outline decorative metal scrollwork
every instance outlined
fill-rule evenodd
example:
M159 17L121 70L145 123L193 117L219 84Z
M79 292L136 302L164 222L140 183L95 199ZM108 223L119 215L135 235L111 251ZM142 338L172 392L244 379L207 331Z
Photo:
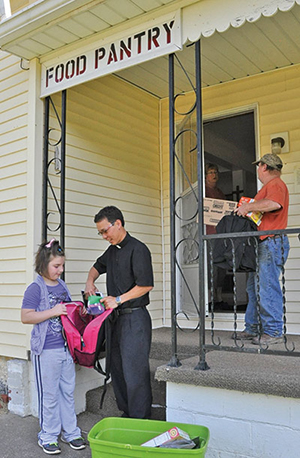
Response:
M251 273L255 282L256 294L257 334L261 336L261 294L259 272L259 234L232 234L228 237L218 234L211 236L203 234L204 217L202 213L204 192L203 173L204 158L202 132L201 85L201 62L200 41L188 46L195 46L195 85L185 69L177 54L169 55L169 82L170 174L171 280L172 342L172 365L180 365L177 355L177 329L193 332L199 328L200 344L200 361L195 369L208 369L204 354L209 350L235 351L239 352L283 354L300 356L300 352L295 352L294 342L289 349L287 340L286 305L286 288L285 271L282 267L281 278L283 302L283 338L285 349L273 350L264 345L254 346L248 345L237 335L238 321L238 308L237 275L239 271L237 264L238 252L235 236L242 238L242 243L254 246L256 262L256 271ZM232 294L233 298L231 344L223 344L215 329L214 276L213 247L216 238L223 239L230 246L231 254ZM186 109L185 94L179 90L175 93L174 74L174 60L176 60L176 72L180 71L189 82L190 92L194 98L191 105ZM211 321L210 331L211 343L205 344L205 282L206 268L210 278L208 295L211 299L209 306ZM285 233L295 233L299 236L298 229L279 231L282 240ZM190 273L192 269L198 270L198 276ZM175 113L176 115L177 129L175 134ZM285 252L282 245L282 259ZM204 253L207 248L207 259ZM187 326L182 325L186 320ZM182 122L177 122L180 117Z
M61 92L61 116L60 116L53 100L50 96L46 97L45 102L44 127L44 154L43 177L43 215L42 236L44 240L48 240L48 232L55 233L59 231L59 238L61 246L64 247L65 233L65 156L66 134L66 90ZM50 222L50 218L54 215L54 222ZM51 170L54 166L54 172ZM48 158L51 153L52 157Z
M184 136L189 136L190 139L194 137L194 142L191 141L188 147L187 154L192 154L197 151L197 133L193 128L189 128L182 126L182 128L178 127L174 140L174 158L176 162L178 171L177 178L183 178L187 184L186 192L190 193L194 202L192 209L189 213L183 212L184 205L182 193L179 192L175 199L174 210L177 221L177 235L178 241L175 248L176 262L176 268L180 275L181 283L188 297L189 301L193 305L195 313L199 320L199 299L195 297L192 289L184 270L185 266L194 266L198 269L199 261L198 222L198 198L196 190L189 174L185 169L181 147ZM174 95L174 111L178 116L186 117L195 112L197 100L196 93L196 88L177 55L175 55L177 66L177 70L181 71L184 77L188 80L191 90L195 95L195 100L191 108L187 110L180 110L177 106L180 97L184 97L185 93L178 93ZM190 318L186 309L185 311L184 298L180 306L180 311L176 313L176 318L181 317ZM199 325L199 321L194 328L198 329ZM180 328L178 321L176 326ZM181 187L178 183L177 189Z
M175 94L174 99L174 110L177 114L182 116L186 116L194 112L196 108L197 100L196 93L196 89L189 75L185 69L178 56L175 53L175 58L178 64L179 68L183 73L185 77L188 81L193 92L195 96L195 98L194 102L189 110L180 112L176 107L176 102L178 101L179 97L181 97L185 96L185 92L181 92L177 94ZM188 46L194 46L194 44L192 44Z
M60 230L61 226L61 207L55 191L55 187L53 185L51 180L50 167L54 165L55 171L55 175L61 175L61 169L57 171L57 161L61 162L61 158L53 156L48 162L47 165L47 183L51 192L59 218L59 222L52 228L49 219L50 215L55 215L55 211L47 211L46 222L47 230L54 233ZM59 115L57 110L51 97L50 96L49 100L55 116L54 120L56 120L58 124L58 128L53 127L49 127L48 132L48 147L56 147L61 144L62 138L62 122ZM57 133L58 134L56 139L55 137Z

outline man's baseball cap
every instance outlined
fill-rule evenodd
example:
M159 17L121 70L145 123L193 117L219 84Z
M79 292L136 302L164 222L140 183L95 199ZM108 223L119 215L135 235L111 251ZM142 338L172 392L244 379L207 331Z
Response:
M252 162L252 164L256 164L262 163L267 165L279 171L282 169L283 165L282 161L278 155L270 153L263 155L259 160Z

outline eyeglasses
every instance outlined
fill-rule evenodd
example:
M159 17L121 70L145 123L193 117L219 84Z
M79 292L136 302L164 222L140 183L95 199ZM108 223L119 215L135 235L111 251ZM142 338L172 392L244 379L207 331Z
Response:
M108 227L107 229L100 231L98 231L98 235L104 237L102 236L106 235L111 227L114 226L114 223L111 223Z

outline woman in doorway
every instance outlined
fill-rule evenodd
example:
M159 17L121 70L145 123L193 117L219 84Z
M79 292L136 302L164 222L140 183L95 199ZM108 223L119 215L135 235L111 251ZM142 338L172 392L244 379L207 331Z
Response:
M222 191L217 186L219 178L219 174L218 165L211 163L207 163L205 166L205 197L208 198L226 200L226 197ZM226 274L226 270L220 268L214 265L213 270L214 300L214 306L228 306L228 304L223 302L222 297L222 287ZM209 303L212 300L211 295L211 280L210 267L208 264L208 274L209 296ZM206 234L216 234L216 227L211 225L206 225Z

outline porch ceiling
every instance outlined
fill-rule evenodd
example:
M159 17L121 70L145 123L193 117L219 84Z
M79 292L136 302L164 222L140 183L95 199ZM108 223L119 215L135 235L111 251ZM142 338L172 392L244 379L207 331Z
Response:
M141 18L158 9L163 12L168 5L178 5L178 9L185 4L189 4L192 0L66 0L39 0L0 22L0 47L4 50L26 59L39 58L57 50L73 44L81 45L82 41L98 34L109 33L111 29L117 30L121 28L125 29L130 27L136 18Z
M194 11L198 14L190 28L183 30L184 40L197 38L197 33L202 36L202 86L209 86L300 63L300 0L277 0L253 1L253 11L246 11L248 2L244 0L227 0L226 3L237 10L235 14L229 11L228 18L223 19L219 6L225 3L215 0L204 0L197 2L189 0L49 0L40 0L23 10L0 23L0 45L3 50L29 60L36 57L41 58L70 45L80 44L87 39L92 39L95 34L106 34L113 28L117 30L124 30L142 17L148 18L158 10L160 14L183 7L192 18ZM160 98L168 97L168 57L164 56L118 72L118 76L138 86ZM184 50L176 53L188 75L194 80L194 47L185 45ZM175 77L176 92L192 90L188 80L181 71ZM212 15L207 13L214 4L219 17L215 18L214 29L206 16L212 21ZM238 9L244 4L244 17ZM194 7L201 8L201 14ZM262 5L269 5L263 9Z
M242 26L238 28L231 26L224 32L216 31L213 35L201 38L202 60L202 86L206 87L262 73L300 63L300 5L295 5L290 11L284 12L278 11L273 17L262 17L254 23L247 22ZM153 61L149 61L128 69L118 72L118 76L123 78L137 85L161 98L168 96L168 57L164 56ZM177 56L193 82L194 80L194 46L185 46L183 50L178 52ZM179 64L175 62L178 71L175 79L176 93L192 90L187 79L179 69Z

